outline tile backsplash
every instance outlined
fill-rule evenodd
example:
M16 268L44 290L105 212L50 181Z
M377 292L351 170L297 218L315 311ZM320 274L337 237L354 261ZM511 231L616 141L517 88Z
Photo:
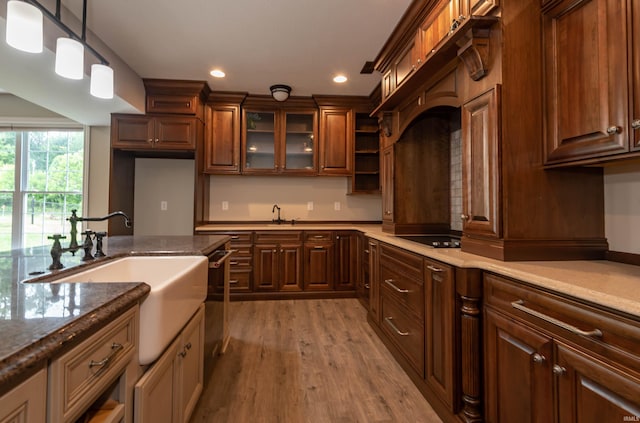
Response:
M462 211L462 166L461 143L462 133L461 129L459 129L451 132L450 169L450 191L450 211L451 213L450 218L451 230L462 231L462 222L460 218Z

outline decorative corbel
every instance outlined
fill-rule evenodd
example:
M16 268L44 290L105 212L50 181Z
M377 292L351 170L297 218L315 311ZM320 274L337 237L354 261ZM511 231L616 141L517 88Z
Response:
M471 78L476 82L488 74L489 50L489 42L490 28L472 28L456 43L459 48L457 54L463 62Z

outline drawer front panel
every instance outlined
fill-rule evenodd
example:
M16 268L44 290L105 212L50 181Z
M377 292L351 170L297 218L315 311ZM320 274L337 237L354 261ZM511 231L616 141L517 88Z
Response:
M304 241L319 242L323 241L328 242L333 241L333 232L329 231L305 231L304 236Z
M506 314L524 321L556 337L560 337L603 357L622 363L636 372L636 376L640 376L640 323L604 310L531 287L519 282L491 274L485 273L484 280L485 299L487 305L500 310ZM575 329L583 331L583 335L575 333Z
M251 267L252 259L251 255L247 256L238 256L237 253L231 257L230 262L230 270L232 271L244 269Z
M51 399L49 406L49 411L55 421L65 421L76 418L78 414L83 412L122 372L131 360L135 358L137 335L138 307L136 306L83 342L59 358L53 361L50 366L49 391Z
M423 320L425 308L424 301L425 296L424 291L424 281L411 279L391 268L383 264L381 267L380 279L381 291L381 296L392 298L407 309L407 311L419 318Z
M410 278L419 280L423 280L423 257L421 256L393 246L382 244L380 246L380 256L381 264L387 264L398 272Z
M302 241L302 231L259 231L255 233L255 242L266 243L279 242Z
M223 234L231 236L231 242L233 247L239 246L244 244L248 244L250 245L253 241L253 236L252 232L228 232Z
M397 346L419 375L424 378L424 328L418 319L403 312L402 307L398 305L392 300L382 296L381 301L381 308L382 316L381 325L382 329Z
M251 269L234 271L230 272L229 286L231 292L250 292L251 290L250 284L251 278Z

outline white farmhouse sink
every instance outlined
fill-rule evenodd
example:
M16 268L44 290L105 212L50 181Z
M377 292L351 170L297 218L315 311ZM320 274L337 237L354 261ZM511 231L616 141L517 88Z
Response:
M205 256L133 256L114 260L73 275L51 281L51 283L94 283L117 282L144 282L151 286L151 291L141 304L140 311L139 340L139 363L144 366L156 360L184 326L206 298L207 293L208 261Z

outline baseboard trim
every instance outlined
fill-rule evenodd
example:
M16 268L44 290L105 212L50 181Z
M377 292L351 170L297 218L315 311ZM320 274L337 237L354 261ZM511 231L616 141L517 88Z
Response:
M640 266L640 254L629 253L616 251L607 251L605 256L607 260L631 265Z

